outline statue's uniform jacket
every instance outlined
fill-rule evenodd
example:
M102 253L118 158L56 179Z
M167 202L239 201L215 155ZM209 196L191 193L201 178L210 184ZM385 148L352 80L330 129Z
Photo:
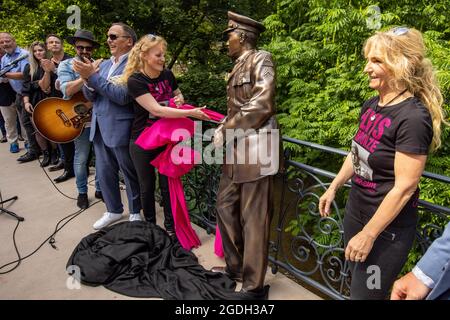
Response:
M226 138L226 129L241 129L245 130L253 129L257 132L263 129L278 129L278 125L275 117L276 112L274 103L275 93L275 70L271 54L268 52L260 50L249 50L238 58L232 71L229 75L227 86L227 118L223 124L224 136ZM261 167L270 167L266 164L262 164L258 155L261 147L260 143L261 139L257 139L257 134L251 134L243 138L245 141L245 158L246 160L244 164L238 164L236 160L237 156L238 148L234 148L234 163L223 165L224 172L234 183L241 183L255 181L269 175L277 173L278 169L279 155L275 155L271 154L272 148L270 148L272 135L265 134L269 141L267 142L269 147L265 146L268 151L267 157L277 159L272 169L265 170L264 176L261 173ZM256 163L248 160L256 158ZM238 144L235 138L235 146Z

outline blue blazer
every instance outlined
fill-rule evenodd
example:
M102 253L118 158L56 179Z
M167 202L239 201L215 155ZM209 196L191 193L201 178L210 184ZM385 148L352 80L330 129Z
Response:
M128 95L128 90L126 85L118 85L106 79L113 62L109 59L101 63L99 72L91 76L88 81L87 85L96 91L89 90L85 85L82 90L86 98L93 102L93 106L92 121L90 135L90 140L93 141L96 131L98 125L105 145L109 147L116 147L127 146L129 143L134 115L132 100ZM120 62L119 66L115 69L110 78L118 77L123 73L128 57Z
M444 231L442 236L434 241L425 254L417 264L421 271L433 280L435 284L435 286L427 297L427 300L431 300L439 298L450 299L450 223L448 223Z

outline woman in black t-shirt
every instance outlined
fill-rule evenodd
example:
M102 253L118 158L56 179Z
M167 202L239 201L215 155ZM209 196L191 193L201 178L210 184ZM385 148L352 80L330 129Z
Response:
M408 253L414 241L417 219L418 183L424 169L430 146L432 150L440 146L441 124L444 120L442 107L443 99L436 81L431 63L425 56L425 46L420 32L406 27L398 27L385 32L378 32L367 40L364 51L367 62L364 72L368 74L370 87L378 92L377 96L365 102L361 110L359 129L352 142L352 148L337 176L319 201L319 213L324 217L330 215L330 206L335 197L336 192L348 179L352 178L352 187L346 207L344 222L345 257L349 262L350 269L352 276L351 299L386 299L393 283L407 259Z
M27 112L27 116L30 117L36 104L47 97L52 90L51 86L45 86L43 79L45 72L40 61L47 58L47 50L45 44L36 40L31 45L29 49L31 55L29 58L29 63L24 70L24 74L23 91L22 89L24 107ZM36 130L35 135L36 141L43 152L44 157L41 163L42 168L49 165L51 160L50 150L56 148L56 145L53 145L38 132Z
M129 54L128 62L121 80L127 84L129 94L134 100L134 108L135 116L132 128L130 144L130 153L139 179L142 206L145 219L150 222L156 223L155 202L155 169L150 163L159 153L163 151L164 147L154 150L147 151L135 144L136 139L145 128L152 125L159 118L179 118L188 116L204 120L210 119L199 108L186 110L164 107L168 103L169 99L174 98L176 104L180 105L185 102L172 72L164 68L167 43L162 37L151 35L146 35L137 42ZM170 204L170 200L167 177L160 174L159 179L163 201L165 221L164 225L169 234L174 235L173 219Z

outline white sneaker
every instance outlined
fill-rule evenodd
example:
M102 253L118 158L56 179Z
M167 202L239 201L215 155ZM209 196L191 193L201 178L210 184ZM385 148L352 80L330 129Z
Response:
M142 221L142 219L139 213L135 213L137 214L130 214L129 216L129 220L130 222L137 221Z
M97 230L101 229L109 225L110 224L119 220L122 218L122 214L118 214L107 212L105 212L103 216L98 220L94 223L93 228Z

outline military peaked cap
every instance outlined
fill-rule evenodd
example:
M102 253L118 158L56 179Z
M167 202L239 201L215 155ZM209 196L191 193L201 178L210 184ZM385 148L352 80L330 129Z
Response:
M248 17L229 11L228 12L228 17L229 19L228 24L228 28L223 32L226 33L233 31L237 29L246 31L251 32L257 35L258 35L266 30L263 24Z

